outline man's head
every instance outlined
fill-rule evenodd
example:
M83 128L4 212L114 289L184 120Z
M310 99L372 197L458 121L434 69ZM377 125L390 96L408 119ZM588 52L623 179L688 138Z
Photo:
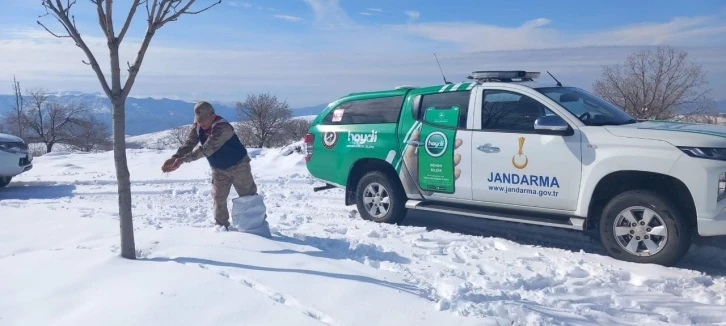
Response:
M194 122L199 124L203 129L207 129L211 127L212 123L214 122L215 112L213 106L209 103L205 101L199 101L194 108Z

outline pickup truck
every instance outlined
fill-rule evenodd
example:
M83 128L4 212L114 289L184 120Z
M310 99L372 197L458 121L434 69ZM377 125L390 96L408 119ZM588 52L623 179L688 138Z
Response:
M0 133L0 188L6 187L11 182L12 178L33 168L32 162L33 158L26 143L21 138L6 134Z
M381 223L399 223L411 209L583 231L598 236L609 256L629 262L674 265L688 250L694 237L726 235L726 127L673 121L639 121L612 104L582 89L561 84L547 85L537 82L538 72L514 71L476 71L464 82L422 87L403 86L388 90L354 93L344 96L329 104L314 120L304 140L306 166L311 175L326 184L315 191L338 187L345 189L345 205L356 205L362 218Z

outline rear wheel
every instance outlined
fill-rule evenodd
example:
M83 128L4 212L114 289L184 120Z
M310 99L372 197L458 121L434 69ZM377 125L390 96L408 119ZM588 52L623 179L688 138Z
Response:
M400 184L391 181L387 175L379 171L373 171L364 175L358 183L356 191L356 201L359 212L364 219L382 223L399 223L406 215L405 205L406 196Z
M669 266L675 264L683 257L690 247L692 239L692 229L681 212L662 196L652 191L640 190L631 190L612 198L603 210L600 222L600 237L605 248L612 257L622 260L639 263L649 263Z
M12 177L0 177L0 188L6 187L10 182L12 179Z

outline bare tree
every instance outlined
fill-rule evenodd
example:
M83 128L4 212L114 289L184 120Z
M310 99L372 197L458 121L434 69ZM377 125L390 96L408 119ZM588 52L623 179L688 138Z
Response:
M603 67L601 79L595 82L593 86L595 93L612 103L620 107L637 119L676 119L680 115L690 115L699 114L709 111L713 105L713 101L707 97L709 90L704 87L708 84L705 78L705 72L700 64L689 62L687 52L668 47L659 47L654 50L642 50L629 55L623 63Z
M15 99L11 112L8 112L1 117L2 125L0 125L0 132L11 133L20 138L25 138L25 126L23 122L24 113L24 101L19 82L17 81L15 76L13 76L13 83L12 87Z
M90 111L88 107L84 102L78 101L71 101L67 103L62 103L50 100L45 89L36 88L29 91L30 101L30 106L23 114L22 118L23 124L28 130L27 138L31 141L45 144L46 148L46 153L51 153L54 145L58 143L69 143L74 139L73 130L88 117Z
M10 121L11 121L12 114L8 114L6 115L2 115L0 118L0 133L12 133L11 129L11 125Z
M67 144L71 146L73 149L85 152L100 151L107 151L112 149L113 145L109 128L103 121L99 120L94 116L89 114L88 116L80 119L76 119L72 128L70 128L69 132L71 136Z
M0 116L0 132L5 133L12 134L21 137L18 135L22 134L24 139L26 134L25 129L26 129L23 123L23 115L19 116L21 117L16 116L16 112L13 110L11 110ZM22 131L19 134L18 130Z
M189 134L193 129L193 125L184 125L178 126L172 129L169 134L165 137L164 142L165 146L171 146L178 147L184 145Z
M259 148L273 146L271 143L277 134L281 132L288 120L292 117L292 113L286 101L279 101L276 96L265 93L264 94L248 95L245 102L238 102L236 106L238 118L244 125L249 127L256 144Z
M70 38L85 54L88 60L85 64L90 65L97 77L104 92L112 103L114 158L118 184L119 204L119 215L121 238L121 256L128 259L136 259L136 254L133 230L132 207L130 183L130 174L127 162L125 136L125 101L131 90L153 37L160 28L171 21L176 21L182 14L198 14L220 3L220 0L200 10L194 11L190 9L196 0L132 0L130 9L117 36L113 19L113 0L90 0L96 5L97 19L106 38L109 52L111 81L108 82L97 61L95 56L84 41L76 26L71 10L76 1L66 1L65 7L62 0L43 0L42 4L46 9L47 14L52 14L62 26L64 33L56 34L38 21L50 34L60 38ZM145 4L147 13L146 19L147 27L141 44L133 63L128 63L128 76L122 85L119 48L130 26L134 16L141 4Z
M14 93L15 101L13 122L16 127L16 136L23 139L23 120L22 118L24 114L23 101L22 92L21 91L19 82L16 79L13 75L13 86L12 86Z
M251 125L248 121L241 121L234 124L236 133L240 139L241 142L246 146L250 146L250 144L254 144L253 146L259 143L259 139L257 138Z
M287 135L287 141L297 141L302 140L307 133L311 125L310 121L299 118L295 118L288 120L284 129Z

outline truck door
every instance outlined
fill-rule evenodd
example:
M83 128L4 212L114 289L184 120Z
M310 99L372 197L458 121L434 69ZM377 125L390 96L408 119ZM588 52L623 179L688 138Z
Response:
M402 132L406 132L405 139L406 143L403 152L403 163L408 173L409 181L415 184L417 191L425 198L445 201L472 200L471 183L471 160L470 147L473 112L469 108L476 102L471 89L475 85L467 83L445 86L442 90L420 94L413 103L413 123L409 128L402 126ZM406 193L411 193L410 182ZM412 198L421 197L408 195Z
M477 104L469 109L476 112L473 132L470 145L473 165L475 170L472 180L472 199L483 204L492 203L510 206L528 206L559 210L572 210L576 208L581 178L581 132L576 128L567 135L542 134L537 132L534 127L535 120L544 115L556 115L555 111L551 109L540 99L545 97L533 90L528 91L483 85L479 92Z

